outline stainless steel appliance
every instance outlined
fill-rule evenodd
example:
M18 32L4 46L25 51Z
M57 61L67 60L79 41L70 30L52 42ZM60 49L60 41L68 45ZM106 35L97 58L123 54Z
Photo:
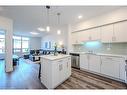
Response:
M80 54L74 53L70 53L71 57L71 63L72 67L77 68L79 69L80 67Z

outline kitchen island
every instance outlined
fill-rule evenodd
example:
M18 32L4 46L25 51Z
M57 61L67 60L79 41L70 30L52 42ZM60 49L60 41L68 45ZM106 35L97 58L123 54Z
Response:
M52 55L45 55L41 56L41 81L48 89L52 89L55 88L63 82L70 77L71 73L71 56L69 55L65 55L61 54L56 56Z

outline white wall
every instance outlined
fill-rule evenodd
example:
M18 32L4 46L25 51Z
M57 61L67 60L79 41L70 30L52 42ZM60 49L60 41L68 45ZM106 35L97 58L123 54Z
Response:
M30 40L30 49L41 49L41 37L31 37Z
M3 17L0 16L0 28L5 30L6 34L5 32L5 42L6 40L5 45L6 47L5 48L6 52L5 50L5 63L6 67L5 65L6 69L5 67L6 72L10 72L13 71L12 57L12 42L13 28L13 21L10 19Z
M45 48L44 46L45 42L50 42L48 41L59 43L61 41L62 41L64 46L66 47L64 48L67 48L68 36L68 32L67 25L64 26L60 28L62 32L61 35L57 35L57 28L51 29L50 33L43 37L42 38L42 46L41 44L42 49L46 49Z

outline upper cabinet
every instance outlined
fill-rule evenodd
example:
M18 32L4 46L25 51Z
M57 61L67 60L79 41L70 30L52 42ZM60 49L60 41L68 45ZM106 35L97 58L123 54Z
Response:
M96 40L100 40L101 39L101 35L100 28L101 27L97 28L90 29L90 36L89 40L95 41Z
M72 33L72 44L81 44L82 42L91 41L100 40L101 39L101 35L100 28L93 28L95 29L90 29L78 32Z
M81 44L82 42L91 41L95 41L97 40L102 42L103 43L116 43L123 42L127 42L127 21L122 21L124 22L119 22L112 24L107 25L98 27L99 28L94 28L78 32L74 33L72 33L72 39L73 43Z
M101 41L105 43L109 43L113 42L114 33L113 28L113 24L109 25L103 26L101 28Z
M122 22L114 24L114 28L115 36L115 42L127 42L127 21L123 21L125 22Z
M72 40L71 38L72 41L72 44L79 44L79 38L78 40L79 36L79 33L77 32L71 34L72 38L71 36Z

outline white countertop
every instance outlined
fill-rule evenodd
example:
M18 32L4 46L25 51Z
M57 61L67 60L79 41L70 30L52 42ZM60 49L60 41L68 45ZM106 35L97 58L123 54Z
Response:
M70 52L70 53L83 54L90 54L103 56L107 56L116 57L120 57L125 58L126 61L127 59L127 55L114 54L110 54L102 53L94 53L82 52Z
M55 60L64 58L69 57L70 57L70 55L60 54L59 54L56 56L55 56L52 54L48 55L44 55L40 56L40 57L51 60Z

